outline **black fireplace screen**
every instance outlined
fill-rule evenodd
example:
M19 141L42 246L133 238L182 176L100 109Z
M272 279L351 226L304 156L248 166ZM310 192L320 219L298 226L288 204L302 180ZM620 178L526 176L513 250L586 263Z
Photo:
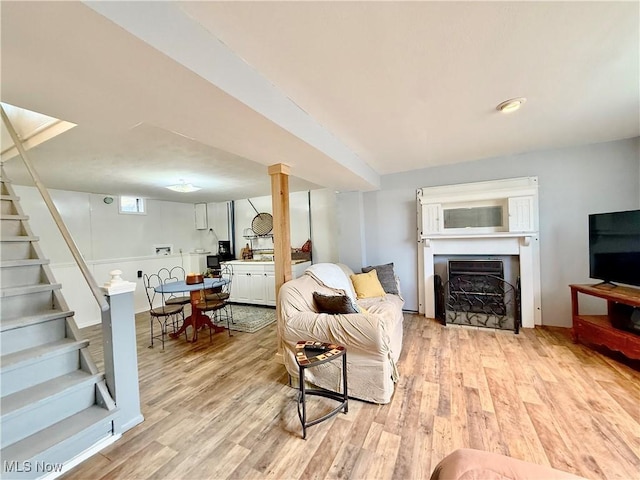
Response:
M449 270L448 279L444 284L438 275L435 282L436 296L436 317L445 324L449 323L463 325L512 330L518 334L520 325L520 295L519 280L513 285L504 279L503 263L499 260L451 260L448 264Z

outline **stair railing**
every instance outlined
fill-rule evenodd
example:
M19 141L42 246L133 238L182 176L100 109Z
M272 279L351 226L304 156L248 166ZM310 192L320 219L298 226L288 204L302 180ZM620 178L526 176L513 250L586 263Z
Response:
M84 259L66 226L57 208L51 198L48 191L42 182L37 172L30 161L20 139L19 138L2 105L0 105L0 112L4 123L28 171L43 199L60 232L77 264L100 308L104 312L109 311L109 305L105 298L104 294L99 288Z

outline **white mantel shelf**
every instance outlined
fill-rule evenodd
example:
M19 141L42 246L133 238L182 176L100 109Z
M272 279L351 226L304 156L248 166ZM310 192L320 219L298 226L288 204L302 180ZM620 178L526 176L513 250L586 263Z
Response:
M466 240L486 238L524 238L524 246L528 246L532 237L536 237L539 233L529 231L527 232L496 232L480 234L465 234L461 233L457 234L433 234L423 235L420 237L425 246L429 246L429 243L433 240L442 240L461 239Z
M528 237L535 236L539 233L537 232L526 231L528 232L498 232L479 234L432 234L422 235L421 239L460 239L483 238L500 238L523 237Z

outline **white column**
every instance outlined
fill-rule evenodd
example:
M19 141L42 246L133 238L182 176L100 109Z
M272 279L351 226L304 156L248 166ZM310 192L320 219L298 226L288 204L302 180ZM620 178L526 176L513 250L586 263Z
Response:
M521 310L522 314L521 323L524 328L533 328L537 325L541 324L541 315L539 273L539 259L537 255L537 235L532 235L520 238L519 247L520 280L521 292Z
M423 265L424 303L424 315L428 318L435 318L435 293L434 288L435 284L434 279L435 272L434 259L434 252L429 239L423 239ZM446 279L442 279L443 283L447 280Z

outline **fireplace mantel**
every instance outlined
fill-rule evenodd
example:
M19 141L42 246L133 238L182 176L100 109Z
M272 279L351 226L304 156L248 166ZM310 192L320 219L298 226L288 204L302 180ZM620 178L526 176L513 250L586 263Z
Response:
M432 240L463 239L476 238L520 238L526 247L530 244L532 237L538 232L495 232L497 233L475 234L438 234L422 235L421 240L425 246L429 246Z
M419 228L419 312L430 318L435 318L434 265L436 256L475 255L479 256L510 255L518 257L521 292L522 327L531 328L541 323L540 278L539 245L537 227L538 202L536 177L522 178L418 189L417 197ZM464 228L446 228L443 211L448 208L473 208L475 205L501 205L504 210L502 224L496 227Z

